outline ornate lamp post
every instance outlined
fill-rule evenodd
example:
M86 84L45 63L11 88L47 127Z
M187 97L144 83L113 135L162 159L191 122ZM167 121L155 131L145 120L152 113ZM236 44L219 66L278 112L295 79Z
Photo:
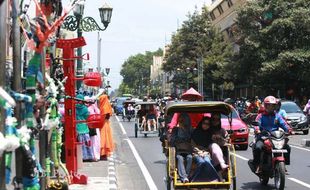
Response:
M85 4L85 0L78 2L73 11L73 15L69 15L64 21L62 28L71 31L77 31L77 36L80 37L82 36L82 32L102 31L106 30L111 20L111 19L113 8L111 7L105 3L102 7L99 8L99 10L101 21L104 27L102 29L97 23L94 18L88 16L83 18ZM78 59L77 62L77 76L81 76L83 68L82 64L82 60ZM78 48L77 54L78 58L82 56L82 49ZM81 81L78 81L77 86L78 90L81 86Z

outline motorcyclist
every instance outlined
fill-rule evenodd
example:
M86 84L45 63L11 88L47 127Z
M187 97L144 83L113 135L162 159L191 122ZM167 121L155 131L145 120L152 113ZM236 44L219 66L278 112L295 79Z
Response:
M255 98L251 99L250 104L247 108L246 111L247 114L252 113L257 113L259 108L257 105L257 103L255 99L253 99Z
M276 111L281 117L282 115L282 117L286 122L287 118L287 114L285 110L283 109L281 109L281 104L282 106L281 101L281 99L277 99L277 106Z
M264 112L259 114L256 119L258 123L259 127L255 128L256 139L253 151L253 163L256 168L256 173L259 173L261 168L259 167L260 163L260 158L261 152L263 149L264 143L261 138L261 134L260 136L261 131L268 131L270 132L278 130L280 128L282 128L285 132L289 132L289 127L283 118L278 114L276 112L277 99L273 96L267 96L264 100L264 108L265 108ZM287 146L282 147L288 150L288 154L285 154L286 165L287 164L289 164L289 157L290 149L289 145L285 145Z

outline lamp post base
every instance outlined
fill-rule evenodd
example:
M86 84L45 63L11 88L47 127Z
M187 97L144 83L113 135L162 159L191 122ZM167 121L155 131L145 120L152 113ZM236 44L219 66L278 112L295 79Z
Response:
M87 184L88 178L89 177L83 174L76 174L72 176L71 183L74 184Z

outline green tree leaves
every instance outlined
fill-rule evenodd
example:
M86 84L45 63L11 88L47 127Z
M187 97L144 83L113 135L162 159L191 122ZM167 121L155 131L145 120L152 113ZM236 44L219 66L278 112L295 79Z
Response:
M296 91L305 84L309 85L309 78L305 76L305 71L310 71L309 55L310 39L310 2L306 0L266 0L264 1L250 1L238 12L237 25L239 29L238 34L240 37L239 46L240 44L240 52L237 61L239 65L237 73L242 73L244 77L238 77L238 80L248 82L250 78L255 84L259 84L263 87L273 85L269 83L271 81L287 88L295 87Z
M143 54L140 53L135 55L131 56L123 63L122 68L120 73L123 78L123 81L119 88L119 94L128 93L130 93L138 96L142 96L147 94L147 90L149 85L150 77L150 65L152 65L153 61L153 56L155 55L159 56L162 55L162 51L163 50L159 49L157 51L153 52L148 51Z
M231 61L233 53L232 47L227 41L226 43L223 36L219 31L219 30L213 27L209 18L209 14L205 6L200 13L197 9L193 14L188 14L188 20L184 21L182 27L173 35L171 44L168 52L166 56L166 62L163 66L164 71L169 72L174 74L173 82L179 85L179 89L185 87L184 83L187 79L186 73L186 68L197 68L197 62L198 58L203 58L205 78L205 88L211 88L213 82L217 86L224 84L224 82L231 83L234 76L229 70L232 65L232 61ZM190 86L197 87L197 75L193 74L189 74L189 81L193 84ZM176 72L176 68L179 68L179 72Z

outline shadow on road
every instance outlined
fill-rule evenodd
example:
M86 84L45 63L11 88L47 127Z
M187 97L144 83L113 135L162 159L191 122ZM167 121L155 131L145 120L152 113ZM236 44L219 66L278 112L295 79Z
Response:
M263 185L258 182L249 182L247 183L243 183L241 187L240 186L240 190L274 190L275 188L275 187L268 184L269 185L265 186Z
M159 160L157 161L153 162L156 164L166 164L166 160Z

